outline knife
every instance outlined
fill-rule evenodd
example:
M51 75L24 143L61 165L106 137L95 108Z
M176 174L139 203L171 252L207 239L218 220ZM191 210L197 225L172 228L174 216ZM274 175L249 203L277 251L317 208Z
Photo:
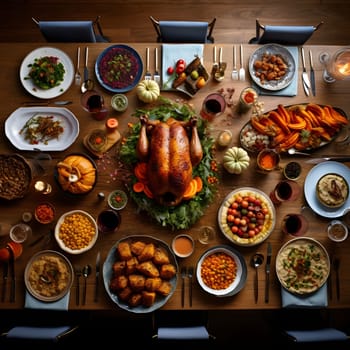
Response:
M94 301L97 302L98 300L98 293L100 269L100 252L97 253L96 261L96 265L95 280L95 292Z
M312 53L310 49L309 52L310 68L310 72L311 88L313 96L316 96L315 76L315 72L313 66L313 62Z
M306 71L305 61L304 50L302 46L301 48L302 66L302 75L303 87L306 95L309 96L309 90L311 86L309 78Z
M3 281L2 292L1 301L4 302L6 298L7 283L8 277L8 263L9 262L5 261L3 263Z
M87 65L88 63L88 47L86 47L85 50L85 59L84 74L84 81L87 81L89 77L89 73Z
M271 259L272 253L272 249L271 244L272 243L268 242L267 251L267 258L265 268L266 277L265 284L265 303L268 303L269 301L269 286L270 268Z
M311 158L305 161L305 163L312 164L316 164L327 161L331 161L346 162L350 162L350 156L322 156L315 158Z
M15 269L15 260L14 253L10 247L8 245L7 248L9 250L10 254L9 265L9 269L11 278L10 295L10 302L15 302L16 296L16 288Z

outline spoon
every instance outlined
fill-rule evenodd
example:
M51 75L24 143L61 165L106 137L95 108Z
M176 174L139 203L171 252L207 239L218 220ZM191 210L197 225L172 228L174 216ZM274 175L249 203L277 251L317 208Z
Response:
M257 303L258 299L258 271L259 265L260 267L264 260L264 258L263 254L259 253L256 253L252 256L251 261L251 265L255 268L256 274L255 272L254 290L255 299L255 303Z
M81 92L84 93L89 90L92 90L94 86L94 84L92 80L88 78L88 67L87 69L88 63L88 47L86 47L85 50L85 57L84 76L84 81L81 86Z
M86 301L86 297L87 281L88 276L91 274L92 269L90 265L88 264L84 266L83 269L82 273L84 278L84 287L83 296L83 300L82 304L85 305Z
M305 152L298 151L293 148L289 148L291 149L288 149L288 154L293 155L299 155L310 156L310 154Z

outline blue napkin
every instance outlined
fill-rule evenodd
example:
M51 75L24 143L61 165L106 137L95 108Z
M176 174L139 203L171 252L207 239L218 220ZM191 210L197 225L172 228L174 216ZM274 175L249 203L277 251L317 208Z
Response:
M301 307L320 308L327 307L328 305L327 286L326 282L321 288L314 293L304 296L292 294L283 287L281 289L282 307L290 307L288 308L296 307L294 308Z
M68 310L69 304L70 292L69 292L59 300L52 302L44 302L39 300L34 297L27 291L26 290L25 299L25 308L37 309L58 310L64 310L62 311Z
M298 91L298 57L299 59L298 47L288 46L284 47L290 51L290 52L294 59L295 63L296 71L295 73L292 81L288 86L283 89L276 91L272 91L263 89L253 82L253 87L257 90L260 95L281 96L285 96L289 97L296 96Z
M172 87L172 81L167 73L168 66L175 67L176 62L180 59L184 59L187 65L188 64L193 61L197 56L202 59L203 55L204 45L202 44L162 44L162 81L161 90L174 90Z

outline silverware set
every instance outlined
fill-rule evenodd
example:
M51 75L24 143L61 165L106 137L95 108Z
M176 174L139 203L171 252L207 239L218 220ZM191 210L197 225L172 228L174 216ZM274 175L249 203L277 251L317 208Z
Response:
M336 298L339 302L340 298L340 278L339 274L340 266L340 260L337 256L332 256L330 260L331 265L328 280L328 291L329 299L332 300L333 298L333 277L335 273L335 280Z
M192 307L192 302L193 298L192 297L193 283L193 279L194 269L192 266L188 267L183 266L181 269L181 277L182 281L181 288L181 306L184 307L185 305L185 293L186 285L185 280L188 279L189 306Z
M310 89L314 97L315 95L316 97L316 88L315 75L315 71L313 65L313 59L311 49L309 52L310 72L310 79L309 77L306 68L305 58L304 49L302 46L300 50L301 50L302 70L302 81L305 94L308 96L310 95Z

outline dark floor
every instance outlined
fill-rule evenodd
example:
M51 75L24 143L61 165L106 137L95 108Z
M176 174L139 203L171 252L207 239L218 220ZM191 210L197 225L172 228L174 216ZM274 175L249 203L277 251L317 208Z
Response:
M202 350L217 349L223 347L233 349L235 344L243 345L248 348L255 346L272 346L272 348L295 349L305 349L300 346L294 347L288 347L286 341L281 332L283 328L299 327L304 328L315 328L326 325L334 326L350 334L350 318L349 311L335 310L280 310L208 311L158 311L157 315L163 320L169 320L173 323L177 321L190 323L190 320L200 320L206 323L209 333L217 338L206 343L183 342L167 344L154 342L151 337L154 333L153 326L155 318L153 314L133 314L116 312L56 312L53 316L52 312L25 310L19 312L1 310L0 315L1 330L3 331L14 325L37 324L64 324L79 325L78 331L71 337L56 346L57 350L73 346L93 347L109 344L113 348L125 343L129 348L152 349L172 349L191 350L200 346ZM318 344L314 345L307 344L307 349L350 349L350 344L336 345L329 343L322 345ZM14 344L5 342L3 338L0 344L0 350L13 349ZM36 344L25 342L26 346L32 345L37 349L56 349L52 346Z

